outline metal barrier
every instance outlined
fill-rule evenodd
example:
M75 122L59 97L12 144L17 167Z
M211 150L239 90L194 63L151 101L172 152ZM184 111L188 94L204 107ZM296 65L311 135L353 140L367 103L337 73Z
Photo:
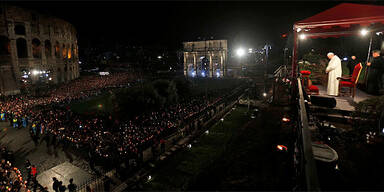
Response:
M316 165L313 155L312 144L308 122L308 114L306 110L306 102L304 96L303 88L302 87L300 78L297 78L298 91L299 95L298 102L299 106L298 111L298 117L299 119L297 129L297 136L295 146L295 164L299 165L297 173L299 178L304 179L305 189L303 190L310 191L320 191L320 187L319 185L317 172ZM300 158L296 159L297 155Z
M116 170L115 169L108 172L102 172L100 175L92 177L92 178L84 182L79 185L78 186L76 191L79 192L85 192L87 191L86 188L88 186L95 192L101 192L105 191L104 186L104 179L106 176L110 178L109 179L116 173Z

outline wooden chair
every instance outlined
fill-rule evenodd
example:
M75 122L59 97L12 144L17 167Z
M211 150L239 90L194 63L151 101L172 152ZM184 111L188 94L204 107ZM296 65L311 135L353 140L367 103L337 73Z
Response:
M348 76L338 77L337 80L340 80L339 85L339 96L341 92L340 92L343 87L349 87L350 89L350 93L352 96L352 98L354 98L356 89L356 87L360 74L362 70L362 65L361 63L357 63L359 64L355 65L353 72L351 76Z
M311 75L311 71L310 71L302 70L304 71L300 71L300 73L302 76L301 80L302 82L302 86L306 89L304 90L308 93L306 94L314 95L318 95L319 93L319 88L317 86L313 85L312 86L312 82L309 78L310 73Z

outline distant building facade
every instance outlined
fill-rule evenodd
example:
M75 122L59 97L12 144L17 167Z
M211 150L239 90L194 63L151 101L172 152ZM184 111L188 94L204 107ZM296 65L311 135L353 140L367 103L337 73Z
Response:
M78 47L77 43L76 30L73 25L61 19L40 14L34 11L24 9L19 7L4 4L0 4L0 93L6 95L17 94L20 90L20 86L24 83L29 83L34 84L43 80L55 83L66 82L79 77L78 54Z
M191 77L221 77L225 76L226 72L226 66L228 58L228 53L227 40L208 40L204 41L183 42L184 60L184 75Z

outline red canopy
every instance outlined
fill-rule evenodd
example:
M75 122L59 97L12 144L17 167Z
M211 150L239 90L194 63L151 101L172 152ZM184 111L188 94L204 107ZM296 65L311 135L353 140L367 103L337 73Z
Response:
M313 16L297 22L293 25L294 35L293 60L292 61L292 75L295 79L297 72L297 53L298 35L302 34L306 37L314 38L319 37L323 38L345 36L357 34L362 27L361 26L367 27L370 32L383 31L384 17L384 6L369 5L348 3L343 3L317 14Z
M358 24L363 26L367 26L376 23L384 23L384 6L368 5L348 3L342 3L332 8L317 14L313 16L297 22L295 24L295 29L299 28L303 29L308 28L314 28L318 27L329 28L335 26L345 27L349 27L353 24Z

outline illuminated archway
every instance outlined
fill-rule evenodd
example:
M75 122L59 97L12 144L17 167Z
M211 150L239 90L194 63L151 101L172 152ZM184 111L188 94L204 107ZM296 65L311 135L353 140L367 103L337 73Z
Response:
M60 46L59 42L56 42L55 47L55 56L56 58L60 58Z

